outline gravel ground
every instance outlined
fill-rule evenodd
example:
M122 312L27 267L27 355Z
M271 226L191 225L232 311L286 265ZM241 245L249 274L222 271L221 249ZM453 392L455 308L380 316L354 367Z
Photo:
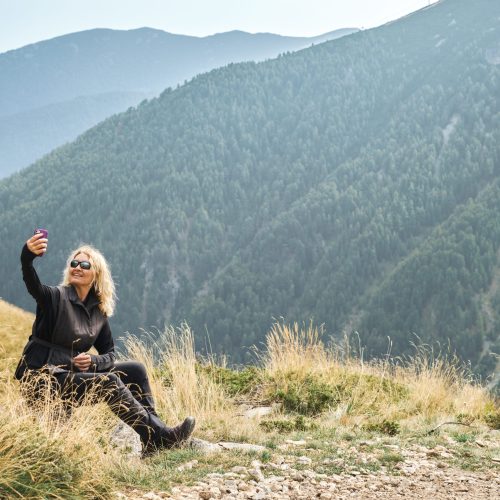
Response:
M459 499L500 499L500 474L498 468L498 458L492 458L491 467L481 472L465 471L448 464L445 460L452 456L451 451L441 445L431 448L415 445L405 451L394 445L394 450L403 458L388 471L384 466L376 472L370 472L368 468L374 452L364 452L358 448L347 450L357 454L360 463L365 463L368 467L347 464L343 458L326 458L321 462L324 467L337 467L338 473L321 473L322 467L312 470L313 460L307 456L273 456L272 462L264 463L254 460L250 467L237 466L225 473L212 473L191 486L175 486L171 492L130 490L126 493L116 494L119 499L144 499L155 500L163 498L184 499L251 499L255 500L274 499L395 499L399 498L424 500ZM182 465L183 470L196 468L198 461L193 460Z

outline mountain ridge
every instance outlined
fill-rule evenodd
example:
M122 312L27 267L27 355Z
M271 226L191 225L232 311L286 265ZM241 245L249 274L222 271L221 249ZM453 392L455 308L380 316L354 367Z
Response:
M228 35L218 34L200 38L174 34L148 28L141 28L127 31L100 28L61 36L0 54L0 71L4 76L0 82L0 127L4 132L0 137L0 176L5 176L32 162L54 148L70 140L112 114L123 111L145 99L156 95L167 87L176 85L198 74L229 63L244 60L259 60L275 57L281 52L299 49L322 40L346 35L356 30L344 29L311 38L296 38L270 34L261 35L235 31ZM111 96L109 102L102 101L105 95ZM99 102L98 106L92 106L91 101ZM71 102L71 112L67 109Z

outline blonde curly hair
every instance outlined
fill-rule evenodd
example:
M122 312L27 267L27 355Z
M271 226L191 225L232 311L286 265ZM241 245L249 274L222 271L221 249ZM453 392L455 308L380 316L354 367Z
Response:
M104 315L108 317L112 316L114 311L116 300L115 286L108 263L100 251L88 244L84 244L71 252L67 260L66 266L63 272L63 279L60 285L67 286L70 284L70 262L80 254L83 253L89 256L89 261L91 262L94 275L93 285L97 296L99 300L99 308Z

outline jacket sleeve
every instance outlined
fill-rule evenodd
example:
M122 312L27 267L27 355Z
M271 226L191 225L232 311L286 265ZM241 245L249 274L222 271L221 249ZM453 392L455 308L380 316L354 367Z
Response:
M41 308L45 309L52 304L53 300L58 293L57 288L44 285L41 283L39 278L33 265L33 261L37 255L31 252L25 244L22 250L21 257L22 274L27 290Z
M114 347L114 343L108 321L106 321L95 341L94 346L100 355L91 355L91 369L98 371L105 371L111 369L114 365L116 358Z

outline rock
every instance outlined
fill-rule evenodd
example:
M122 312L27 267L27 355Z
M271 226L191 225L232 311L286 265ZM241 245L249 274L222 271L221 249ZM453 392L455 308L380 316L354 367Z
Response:
M148 492L141 497L148 500L162 500L162 497L153 492Z
M303 446L307 444L307 441L303 440L296 440L298 441L290 440L286 440L285 443L288 444L295 446Z
M260 418L264 416L268 415L273 412L273 408L269 406L260 406L262 407L257 407L251 408L245 411L243 415L246 418Z
M303 475L299 472L295 470L291 473L290 478L294 481L301 482L305 479Z
M249 452L255 452L259 453L265 451L266 449L264 446L244 443L221 442L217 444L224 449L229 450L239 450Z
M249 485L246 482L242 481L238 483L237 487L239 491L248 491L251 489Z
M189 462L188 462L177 467L177 471L181 472L185 470L191 470L194 466L198 464L198 460L193 460Z
M233 467L232 467L231 471L237 474L245 474L247 473L247 469L245 467L241 466L235 466Z
M305 464L308 465L312 463L312 459L306 456L302 456L297 459L297 462L301 464Z
M372 441L360 441L358 444L358 446L363 447L365 447L373 445L375 443Z
M129 426L122 421L115 426L110 435L110 440L113 447L119 448L122 453L130 457L136 456L140 457L142 450L142 446L139 435Z
M219 498L221 494L221 492L219 488L217 487L211 487L209 490L213 498Z
M264 480L264 476L260 470L261 469L256 468L254 469L249 469L248 471L248 475L253 479L258 482L262 481Z
M188 446L193 449L199 451L203 453L215 453L223 451L222 447L216 444L196 438L191 438L189 441Z

